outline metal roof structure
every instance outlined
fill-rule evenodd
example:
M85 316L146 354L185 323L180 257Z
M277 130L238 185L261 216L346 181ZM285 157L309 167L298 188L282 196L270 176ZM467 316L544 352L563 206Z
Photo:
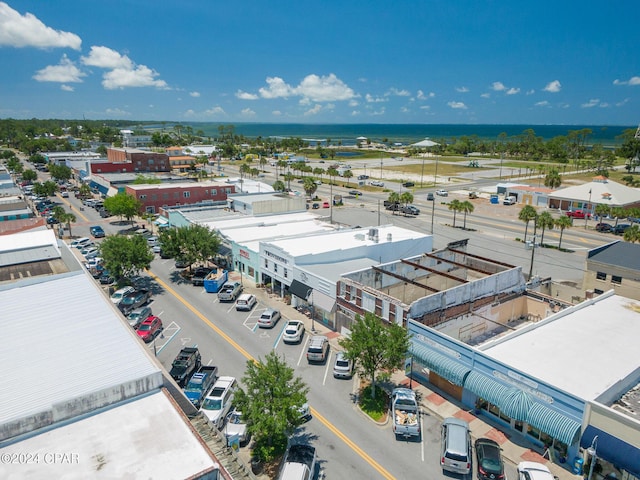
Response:
M564 188L555 191L549 194L549 198L555 199L586 202L594 204L602 204L614 207L622 207L640 202L640 189L629 187L609 180L603 177L596 177L593 181L585 184Z
M587 262L595 262L605 265L610 265L640 272L640 245L619 240L607 244L590 250L587 252Z
M61 253L54 231L47 229L0 236L0 267L55 259L61 257Z

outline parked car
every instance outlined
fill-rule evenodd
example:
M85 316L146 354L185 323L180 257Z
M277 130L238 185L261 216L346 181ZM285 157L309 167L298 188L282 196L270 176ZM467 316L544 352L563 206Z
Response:
M330 208L330 206L329 202L325 201L324 203L323 201L322 207L325 208Z
M517 470L518 480L551 480L558 479L551 472L548 467L540 463L534 462L530 462L526 461L524 462L520 462L517 466Z
M348 195L357 196L355 197L362 196L362 193L356 190L350 190Z
M384 187L384 182L378 181L372 181L371 180L370 185L380 187Z
M417 215L420 214L420 210L416 207L413 205L407 205L402 208L402 213L407 214L413 215Z
M189 266L189 262L184 259L178 258L176 258L175 264L175 268L179 268L180 269L185 268Z
M493 440L486 438L480 438L475 441L475 448L477 463L478 480L504 480L505 478L503 461L501 455L501 449L499 444Z
M211 391L204 400L200 409L208 419L212 426L221 429L224 424L225 419L232 406L235 392L237 388L237 383L235 377L222 376L218 378Z
M615 229L614 228L613 226L607 223L598 223L595 227L596 231L607 233L611 232Z
M446 197L448 196L448 194L447 190L441 189L437 190L436 190L435 194L439 196L443 196Z
M304 336L305 328L303 321L298 320L291 320L287 322L284 330L282 339L284 343L301 343Z
M112 303L116 304L120 303L120 302L125 295L131 292L135 292L135 288L131 286L126 286L117 290L110 296Z
M314 335L310 339L306 355L308 363L316 362L323 363L326 359L328 355L329 351L329 343L327 337L322 335Z
M148 343L155 339L155 338L163 329L162 321L159 317L152 315L142 322L136 331L138 335L142 338L145 343Z
M312 205L312 209L319 209L320 207L319 203L313 203Z
M428 193L427 196L427 201L433 201L435 200L434 195L433 193Z
M135 290L137 291L126 293L118 304L118 308L121 310L124 315L128 315L131 311L148 303L150 299L150 293L147 289Z
M591 218L590 214L585 212L582 210L576 210L572 211L568 211L566 212L566 216L576 219L580 219Z
M104 285L112 285L116 283L116 279L105 269L106 270L102 270L101 275L99 278L100 283Z
M73 248L75 248L80 249L85 247L88 245L93 243L91 239L87 237L83 237L72 241L71 246Z
M268 308L261 315L258 320L258 327L265 328L270 328L274 327L281 317L280 311L274 309Z
M137 329L148 317L152 315L152 309L148 306L143 306L135 309L130 312L127 316L128 322L132 328Z
M249 436L247 430L247 425L240 411L234 409L227 416L227 422L224 431L227 443L233 438L237 438L240 445L246 444L249 439Z
M617 224L613 229L613 233L617 235L623 235L626 230L632 226L629 224Z
M351 378L353 375L353 361L347 358L346 357L344 352L339 352L336 354L336 358L333 369L333 374L334 378Z
M90 227L90 234L96 238L101 238L106 236L105 232L101 225L98 225Z
M236 301L235 307L237 311L249 311L253 309L257 302L256 297L252 294L241 294Z

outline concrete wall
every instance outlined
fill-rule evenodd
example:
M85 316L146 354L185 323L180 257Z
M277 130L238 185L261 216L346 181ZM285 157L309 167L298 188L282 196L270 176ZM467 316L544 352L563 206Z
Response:
M591 425L639 449L640 449L640 422L611 408L599 403L591 402L587 404L583 426L583 430L587 425Z

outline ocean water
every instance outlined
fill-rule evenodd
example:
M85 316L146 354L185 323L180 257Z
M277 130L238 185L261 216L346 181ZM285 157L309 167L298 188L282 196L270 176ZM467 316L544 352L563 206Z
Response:
M330 139L333 144L340 142L344 145L355 145L358 137L365 137L374 141L381 141L385 139L390 142L397 142L405 145L417 142L427 138L437 141L443 139L449 142L453 139L465 136L475 136L484 140L498 140L502 131L510 138L518 136L528 129L532 129L536 135L546 140L562 135L566 136L569 131L588 128L593 131L587 143L599 143L605 145L618 145L622 142L618 137L627 129L635 130L637 126L554 125L508 125L420 124L288 124L266 123L196 123L182 124L189 125L196 131L202 130L206 135L216 139L219 133L217 128L221 125L234 125L236 134L250 138L265 137L299 137L309 141ZM167 124L164 128L173 128Z

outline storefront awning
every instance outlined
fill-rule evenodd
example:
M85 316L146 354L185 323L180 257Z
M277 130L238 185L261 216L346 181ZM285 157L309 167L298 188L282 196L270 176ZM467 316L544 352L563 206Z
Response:
M313 290L311 297L308 300L312 303L314 307L318 307L326 312L333 312L336 306L336 300L329 296L323 293L316 290Z
M560 413L555 411L544 405L536 402L531 407L526 418L526 422L554 438L559 440L568 445L572 445L576 439L581 427L580 423Z
M474 393L485 400L495 405L502 410L505 405L505 400L509 393L509 387L507 387L493 379L483 374L473 371L465 378L464 388Z
M509 389L508 397L504 399L504 405L501 409L505 414L511 418L521 421L526 421L529 410L534 403L530 396L524 391L518 388L513 387Z
M154 221L153 223L158 226L165 225L169 223L169 220L162 216L158 216Z
M580 444L582 448L588 448L594 443L595 445L597 457L601 458L621 468L635 476L640 478L640 450L633 446L595 427L588 425L582 436ZM594 441L595 436L599 437Z
M446 379L455 385L462 386L464 381L465 375L470 372L470 368L444 355L437 352L426 346L413 343L410 348L415 358L437 374Z
M290 293L303 300L307 300L311 293L312 288L305 284L299 281L294 279L288 289L289 293Z

